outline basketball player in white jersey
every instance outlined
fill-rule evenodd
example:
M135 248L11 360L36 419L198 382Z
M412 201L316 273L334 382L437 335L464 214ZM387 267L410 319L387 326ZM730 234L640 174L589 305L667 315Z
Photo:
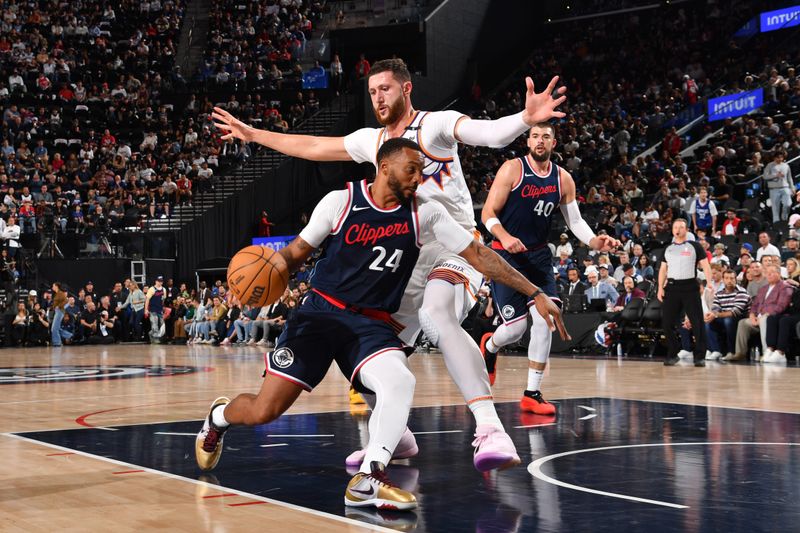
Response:
M569 228L583 243L597 250L608 251L620 245L619 241L606 235L597 236L582 218L576 199L575 181L568 172L551 161L551 155L556 143L554 125L544 122L530 128L527 142L530 153L522 157L507 161L499 168L482 211L482 221L495 238L491 247L552 299L558 297L552 263L552 254L547 245L555 207L559 206ZM502 323L493 334L488 332L481 341L481 350L486 357L491 382L494 382L494 356L501 347L517 341L523 336L527 328L527 315L531 315L532 321L528 351L529 365L527 386L521 401L521 411L547 416L555 414L555 406L542 397L540 386L549 356L552 338L548 324L534 312L529 312L532 303L526 296L492 280L493 299Z
M401 59L376 61L369 74L368 88L375 115L382 128L364 128L344 137L320 137L277 133L253 128L238 120L221 108L215 108L213 116L219 129L226 133L221 139L237 138L249 142L255 142L290 156L317 161L350 161L376 163L376 154L382 143L391 138L406 137L418 143L426 156L422 182L416 194L424 200L439 201L461 226L470 231L476 231L471 197L457 156L457 143L498 148L506 146L534 124L563 116L556 108L565 100L563 87L555 91L558 78L554 77L543 93L535 93L532 80L528 77L525 108L522 112L495 120L473 120L457 111L423 112L415 110L411 102L412 85L409 71ZM440 348L449 372L460 390L476 420L474 465L482 471L518 464L520 459L496 412L487 371L478 346L459 325L473 305L483 276L457 255L449 253L440 245L434 243L423 247L399 311L393 317L406 327L399 336L404 342L413 343L421 328L429 339ZM394 452L397 458L409 457L417 454L417 445L411 432L407 430ZM355 452L347 458L347 464L360 464L364 450ZM371 406L375 399L366 397Z

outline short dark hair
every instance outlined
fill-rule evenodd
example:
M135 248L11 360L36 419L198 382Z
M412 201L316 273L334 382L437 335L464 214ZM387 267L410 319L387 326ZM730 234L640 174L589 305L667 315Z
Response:
M368 77L384 72L391 72L396 79L402 83L404 82L411 81L411 76L407 66L403 60L398 58L388 59L380 60L374 63L371 68Z
M555 126L549 122L544 121L542 122L538 122L530 127L528 135L530 135L530 130L534 128L549 128L552 132L552 133L554 137L556 133Z
M378 166L385 159L392 156L406 148L421 152L421 148L416 142L402 137L388 139L380 148L377 154L376 159Z

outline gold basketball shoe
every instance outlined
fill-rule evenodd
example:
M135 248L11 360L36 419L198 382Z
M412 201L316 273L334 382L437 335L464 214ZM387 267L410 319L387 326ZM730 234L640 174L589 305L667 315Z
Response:
M195 444L196 461L200 469L207 471L213 469L218 464L223 448L223 437L225 432L228 428L220 428L213 424L212 419L212 412L216 407L230 403L230 399L226 397L219 397L212 404L208 415L200 432L198 433Z
M394 486L388 478L383 464L376 462L370 462L371 473L367 474L360 472L355 475L348 484L345 494L344 501L346 506L357 507L373 506L379 509L410 510L417 507L416 497L411 493Z

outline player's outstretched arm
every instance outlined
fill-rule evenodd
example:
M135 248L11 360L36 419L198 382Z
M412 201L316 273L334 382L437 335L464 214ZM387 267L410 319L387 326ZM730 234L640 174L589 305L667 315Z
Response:
M560 309L552 300L521 274L510 266L503 258L487 247L474 240L459 254L476 269L494 281L512 288L519 292L528 296L533 296L536 309L545 320L551 331L557 330L563 340L571 340L566 329Z
M511 253L518 253L526 251L525 245L517 238L508 233L502 225L497 217L504 207L511 191L520 175L521 162L517 159L505 162L499 169L490 189L482 211L481 219L488 231L499 240L505 250Z
M608 235L596 235L582 217L576 199L576 189L574 181L571 175L563 169L559 169L562 195L560 209L565 220L568 226L575 236L582 242L593 249L601 251L609 251L621 246L621 242Z
M454 134L455 139L466 144L499 148L506 146L533 125L542 122L546 122L554 118L563 118L566 114L555 109L566 100L566 87L555 88L560 77L554 76L545 90L540 93L535 92L534 83L530 77L526 77L526 95L525 108L522 112L493 120L472 120L464 115L455 125Z
M223 132L222 140L227 140L235 138L248 142L255 142L289 156L315 161L348 161L353 160L345 148L344 137L326 137L303 135L285 134L258 129L248 125L239 120L222 108L215 107L212 116L216 128Z

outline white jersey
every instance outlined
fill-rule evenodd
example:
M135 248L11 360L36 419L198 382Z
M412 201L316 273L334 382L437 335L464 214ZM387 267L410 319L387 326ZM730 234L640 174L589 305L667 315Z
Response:
M455 126L464 115L455 111L422 112L418 110L401 137L415 141L421 148L425 157L422 182L417 189L417 197L423 201L434 201L440 203L446 210L461 226L469 231L473 231L476 225L471 195L467 186L457 153L457 141L455 137ZM353 160L360 163L370 162L377 167L376 157L379 148L388 139L386 128L362 128L344 137L345 148Z

